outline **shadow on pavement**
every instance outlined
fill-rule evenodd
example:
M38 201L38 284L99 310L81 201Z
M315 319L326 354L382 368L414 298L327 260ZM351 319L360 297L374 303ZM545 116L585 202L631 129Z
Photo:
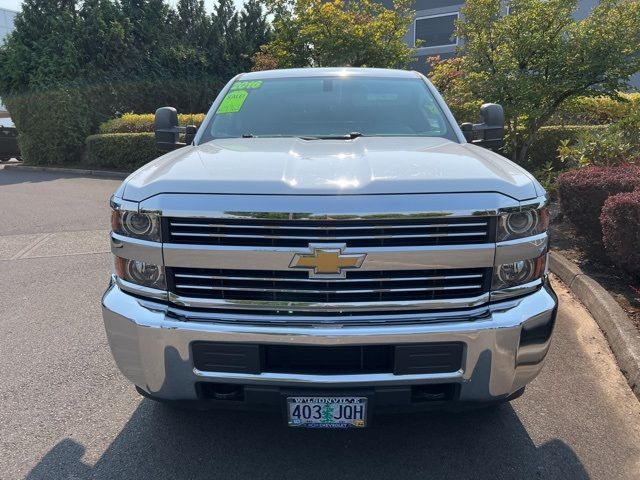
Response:
M36 170L31 171L6 169L0 164L0 186L16 185L26 183L34 183L49 182L57 180L78 179L105 180L122 181L122 179L118 179L107 177L103 177L96 175L90 175L77 173L61 172L40 171Z
M85 447L68 438L57 444L27 476L29 480L115 478L129 479L296 478L422 478L452 479L555 478L587 479L588 475L574 452L563 441L553 440L536 448L511 406L504 405L492 410L482 410L460 414L438 413L380 416L370 428L362 431L307 431L288 429L279 415L228 411L191 412L176 410L144 399L126 425L94 466L81 462Z

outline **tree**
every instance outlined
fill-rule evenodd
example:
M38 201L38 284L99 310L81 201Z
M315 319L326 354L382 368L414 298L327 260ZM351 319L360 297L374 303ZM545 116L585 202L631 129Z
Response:
M34 163L59 163L68 158L76 159L90 128L90 113L83 100L78 79L82 70L82 57L73 35L80 20L75 0L26 0L22 6L22 12L15 18L15 30L0 49L0 90L4 101L20 134L18 139L22 157Z
M244 54L241 57L242 66L244 71L251 70L255 63L253 59L250 55L246 55L246 52L257 52L261 46L269 42L272 34L271 28L264 13L260 0L248 0L241 11L239 20L240 26L239 30L241 50Z
M514 160L523 163L538 131L568 98L586 95L605 95L616 97L619 91L628 88L629 77L640 69L640 3L636 0L602 0L584 20L576 20L573 16L578 0L510 0L510 14L506 16L501 0L468 0L461 11L461 19L457 25L457 33L462 42L459 70L463 73L456 80L455 88L450 86L449 92L462 91L471 93L476 99L499 103L504 107L511 154ZM437 67L432 75L441 74L451 61L447 60Z
M271 58L280 68L289 67L324 66L387 67L402 68L408 66L412 59L413 50L403 41L409 25L414 17L414 12L411 8L412 0L395 0L393 9L387 9L382 4L367 0L356 1L342 0L266 0L267 9L273 17L274 35L272 40L262 47L259 62L268 64L264 57Z
M479 108L482 103L471 91L467 90L467 86L463 81L465 75L463 57L455 57L450 59L442 60L440 56L427 57L427 61L430 66L429 78L439 92L446 97L448 106L456 118L461 121L471 121L475 119L479 116Z
M206 12L203 0L179 0L175 9L163 0L25 0L15 22L15 29L0 47L0 93L17 127L23 159L31 163L74 163L79 161L86 136L95 131L100 123L120 112L149 113L160 106L173 105L183 113L205 112L222 85L231 77L252 67L251 59L260 44L268 41L270 29L259 0L249 0L241 14L234 8L232 0L220 0L213 13Z

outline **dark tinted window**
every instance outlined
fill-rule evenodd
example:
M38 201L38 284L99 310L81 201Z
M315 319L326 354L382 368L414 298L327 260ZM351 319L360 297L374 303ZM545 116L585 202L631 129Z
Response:
M414 3L415 10L424 10L435 9L435 8L451 6L464 4L464 0L416 0Z
M446 15L417 19L415 23L415 46L420 47L429 47L451 45L456 45L455 28L455 22L458 18L457 14L448 14Z
M218 108L216 114L205 128L203 141L219 138L250 136L258 137L279 136L313 137L347 135L355 131L366 136L426 136L443 137L457 141L452 129L423 80L418 78L383 78L351 76L285 78L236 82Z

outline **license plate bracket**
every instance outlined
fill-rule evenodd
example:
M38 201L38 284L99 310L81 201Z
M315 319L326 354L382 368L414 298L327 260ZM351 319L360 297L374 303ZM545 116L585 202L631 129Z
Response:
M288 426L296 428L326 428L330 429L353 428L363 428L367 426L368 414L368 398L361 396L346 396L288 396L286 400L286 411Z

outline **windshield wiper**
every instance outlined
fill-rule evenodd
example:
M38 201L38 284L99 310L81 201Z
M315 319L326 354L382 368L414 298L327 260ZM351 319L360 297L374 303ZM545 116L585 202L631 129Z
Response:
M343 135L330 135L308 136L299 136L298 138L305 140L351 140L360 137L365 136L359 132L353 132ZM261 135L257 136L250 133L243 133L240 138L288 138L294 136L288 135Z
M311 136L300 136L301 139L306 140L352 140L356 138L364 136L361 132L353 132L343 135L333 135Z

